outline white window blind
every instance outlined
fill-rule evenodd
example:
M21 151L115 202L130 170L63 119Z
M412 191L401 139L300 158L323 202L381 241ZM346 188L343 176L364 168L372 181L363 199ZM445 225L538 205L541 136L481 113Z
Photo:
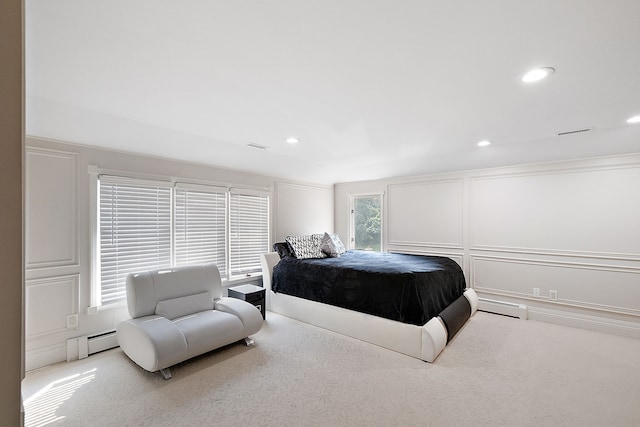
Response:
M175 260L175 266L194 264L216 263L222 277L226 277L226 193L213 191L175 187L174 236Z
M166 268L171 267L171 189L168 184L128 180L114 177L102 176L99 182L99 200L100 210L99 214L100 264L100 303L104 305L124 300L126 296L125 283L127 273Z
M243 275L261 271L260 255L269 251L269 199L267 195L241 194L231 192L230 197L230 270L231 276Z

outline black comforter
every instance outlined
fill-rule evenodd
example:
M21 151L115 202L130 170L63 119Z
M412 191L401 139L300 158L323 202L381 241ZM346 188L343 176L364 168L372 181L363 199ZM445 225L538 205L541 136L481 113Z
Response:
M345 308L402 322L421 326L438 314L461 295L465 288L465 278L459 265L449 258L441 257L359 251L349 251L338 258L310 259L302 260L292 257L283 257L273 270L272 287L273 291Z

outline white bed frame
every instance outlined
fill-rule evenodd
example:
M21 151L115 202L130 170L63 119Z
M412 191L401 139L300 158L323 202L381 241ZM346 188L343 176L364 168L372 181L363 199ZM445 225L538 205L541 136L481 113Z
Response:
M263 284L266 290L267 309L273 312L370 343L420 359L432 363L445 347L447 343L447 330L441 319L436 316L422 326L408 324L325 304L271 291L271 281L273 268L280 260L279 256L275 251L261 255L263 278ZM471 305L471 317L475 313L478 307L478 297L473 289L468 289L463 293Z

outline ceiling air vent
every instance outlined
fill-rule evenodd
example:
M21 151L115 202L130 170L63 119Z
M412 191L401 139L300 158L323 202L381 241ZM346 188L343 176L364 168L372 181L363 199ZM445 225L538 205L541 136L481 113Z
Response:
M562 136L574 134L578 133L582 133L591 131L595 128L591 127L590 128L586 128L580 129L571 130L559 132L558 131L557 136Z
M267 150L268 147L267 146L254 143L248 143L250 144L246 144L250 147L262 150Z

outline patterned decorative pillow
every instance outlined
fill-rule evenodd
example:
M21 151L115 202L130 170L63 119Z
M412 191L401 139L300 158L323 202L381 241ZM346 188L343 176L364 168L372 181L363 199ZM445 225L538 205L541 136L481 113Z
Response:
M295 257L299 259L322 258L326 258L326 254L321 249L321 245L323 234L311 234L313 235L297 236L287 236L285 240L290 245L293 250Z
M340 239L338 234L329 234L325 232L321 242L321 250L325 253L330 257L340 257L340 255L346 252L346 248Z

